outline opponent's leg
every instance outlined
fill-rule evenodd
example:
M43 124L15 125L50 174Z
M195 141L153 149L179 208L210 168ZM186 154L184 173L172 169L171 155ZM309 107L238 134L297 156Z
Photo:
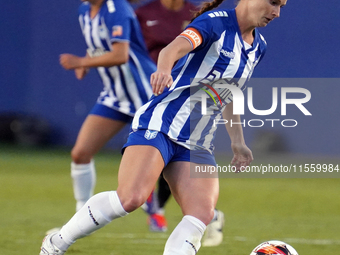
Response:
M158 199L159 207L160 210L164 210L164 207L169 198L171 194L170 188L168 184L165 179L164 180L163 174L161 174L158 181L158 186L157 195Z
M207 228L202 240L202 246L205 247L210 247L217 246L221 244L223 240L223 235L224 221L225 221L223 212L215 208L214 212L214 216L212 220L207 226Z
M165 213L164 206L171 194L170 189L162 174L161 174L158 180L158 188L155 188L152 192L143 206L144 211L149 214L148 219L149 230L153 232L163 232L167 231L167 222L164 213Z

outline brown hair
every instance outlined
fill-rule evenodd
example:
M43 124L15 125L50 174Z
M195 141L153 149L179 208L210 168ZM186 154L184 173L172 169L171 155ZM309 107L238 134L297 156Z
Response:
M202 5L201 9L195 13L194 14L192 19L191 22L196 18L202 14L213 9L218 7L224 0L214 0L210 2L204 2Z

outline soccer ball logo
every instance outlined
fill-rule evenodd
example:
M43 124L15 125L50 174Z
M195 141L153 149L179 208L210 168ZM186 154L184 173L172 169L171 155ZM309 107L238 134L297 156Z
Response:
M266 241L268 242L264 242L259 245L252 251L250 255L298 255L298 254L294 248L288 244L285 243L281 241Z

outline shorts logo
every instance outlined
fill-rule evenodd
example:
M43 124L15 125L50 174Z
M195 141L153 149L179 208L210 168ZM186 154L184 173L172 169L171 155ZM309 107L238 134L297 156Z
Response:
M156 138L156 137L158 133L158 131L148 130L146 130L144 137L148 140L150 140Z

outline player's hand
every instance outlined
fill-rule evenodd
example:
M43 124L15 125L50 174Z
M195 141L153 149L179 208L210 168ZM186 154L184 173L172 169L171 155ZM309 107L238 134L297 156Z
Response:
M64 69L65 68L67 70L75 69L81 67L81 59L83 58L70 54L61 54L60 57L60 63Z
M250 164L253 160L253 156L251 150L244 144L233 144L231 145L234 156L231 162L231 165L235 166L237 171L238 172L243 171L245 167L250 165Z
M153 94L156 96L161 95L159 94L163 93L165 87L170 87L173 82L173 80L171 74L166 74L168 73L162 72L157 70L157 71L152 74L150 80L151 85L153 90Z
M78 80L82 80L87 74L89 72L89 68L81 67L77 68L75 68L75 75Z

